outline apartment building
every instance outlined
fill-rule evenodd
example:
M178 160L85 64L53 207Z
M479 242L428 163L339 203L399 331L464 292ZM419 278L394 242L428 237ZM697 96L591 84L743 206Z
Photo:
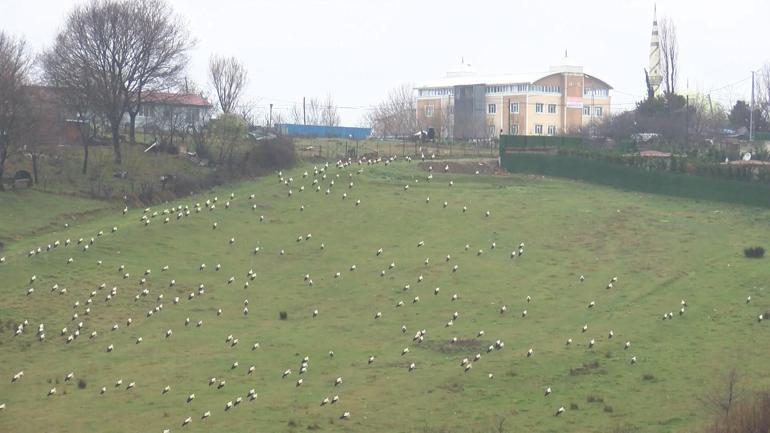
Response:
M433 128L438 137L459 140L493 138L501 133L519 135L567 135L578 134L610 115L611 100L610 91L612 87L604 81L583 71L583 67L570 65L566 64L552 67L547 72L520 74L478 74L465 64L458 70L448 72L445 77L416 87L417 97L416 106L418 124L422 129Z

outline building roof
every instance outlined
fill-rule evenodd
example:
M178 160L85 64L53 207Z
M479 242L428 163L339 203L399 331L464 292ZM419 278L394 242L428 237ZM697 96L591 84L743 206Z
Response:
M161 92L152 92L143 96L143 102L150 103L172 105L197 106L198 107L211 107L212 105L203 96L196 94L192 94Z
M552 75L565 73L580 74L584 73L581 66L567 64L565 60L563 64L552 66L546 71L523 73L509 73L499 74L491 73L480 73L468 65L463 65L458 69L451 70L446 73L445 77L428 81L416 86L417 89L430 88L444 88L462 85L484 84L489 85L514 84L530 84ZM612 87L602 80L586 73L585 75L601 82L611 89Z

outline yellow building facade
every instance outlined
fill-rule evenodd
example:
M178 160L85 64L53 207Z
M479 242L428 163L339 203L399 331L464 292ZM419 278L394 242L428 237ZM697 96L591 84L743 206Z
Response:
M581 66L559 65L544 73L487 75L478 74L467 68L447 73L446 77L416 87L417 96L416 107L418 124L424 131L433 128L437 137L457 140L493 138L500 134L529 135L572 135L581 133L609 116L611 104L610 85L597 77L584 73Z

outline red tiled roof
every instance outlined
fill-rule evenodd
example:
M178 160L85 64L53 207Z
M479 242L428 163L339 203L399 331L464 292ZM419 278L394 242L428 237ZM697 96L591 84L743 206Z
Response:
M152 103L174 105L199 106L200 107L210 107L211 105L206 99L199 95L195 94L185 94L161 92L155 92L142 95L143 102L148 103Z

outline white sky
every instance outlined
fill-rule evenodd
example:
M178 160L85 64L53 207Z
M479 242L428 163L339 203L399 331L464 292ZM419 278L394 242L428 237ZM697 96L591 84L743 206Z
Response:
M207 61L211 53L236 56L248 65L250 80L247 97L263 108L274 102L274 110L288 110L293 103L301 104L302 97L333 95L345 125L359 125L367 108L382 99L390 89L404 83L418 83L443 76L447 70L459 65L461 56L477 70L489 72L540 72L559 62L567 48L571 62L583 65L585 71L612 84L614 111L628 108L645 93L643 70L647 64L653 8L653 0L458 1L454 0L281 0L266 1L208 0L169 0L177 13L187 20L198 43L191 55L189 78L205 85ZM681 70L679 87L711 92L713 100L728 104L750 95L750 72L770 60L769 28L770 0L669 0L657 2L658 17L665 15L674 20L678 28ZM70 8L83 0L0 0L0 29L25 37L36 51L50 45Z

